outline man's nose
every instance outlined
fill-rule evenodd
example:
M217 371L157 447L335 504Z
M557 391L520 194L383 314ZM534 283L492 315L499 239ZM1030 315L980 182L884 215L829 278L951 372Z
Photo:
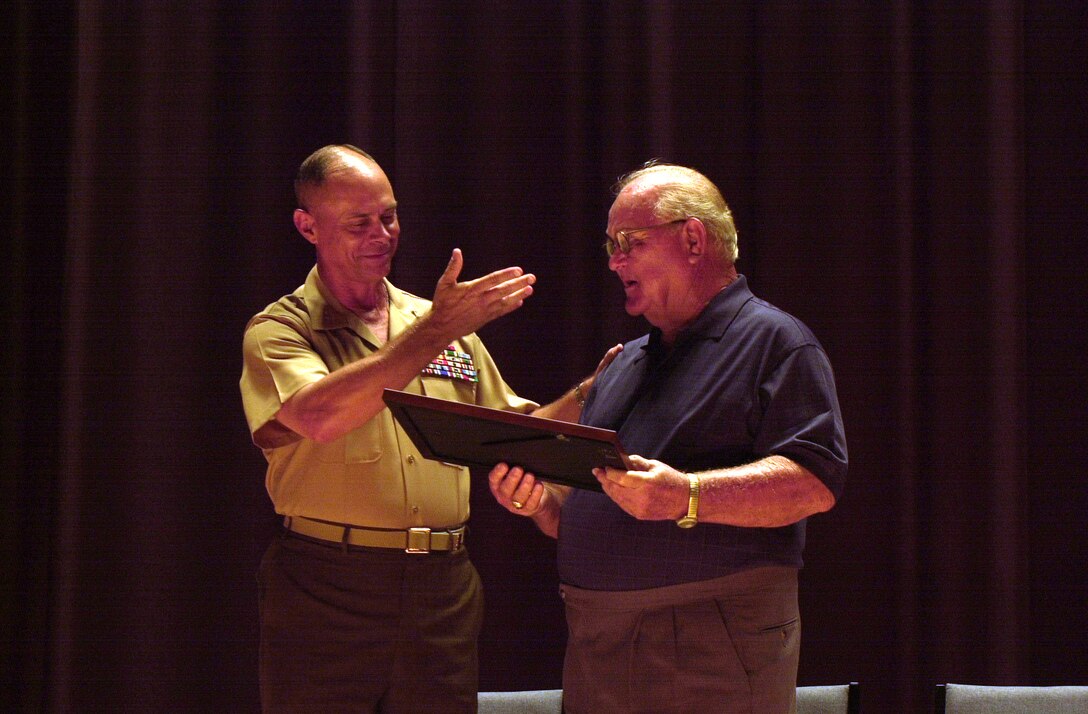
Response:
M379 223L376 230L372 231L368 234L368 237L371 241L378 242L385 244L391 243L394 239L394 234L392 227L384 223Z

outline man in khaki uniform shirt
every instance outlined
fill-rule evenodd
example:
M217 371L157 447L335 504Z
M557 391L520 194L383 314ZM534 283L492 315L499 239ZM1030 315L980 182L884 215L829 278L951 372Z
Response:
M274 419L283 402L311 381L378 352L381 344L361 320L329 296L315 267L302 287L253 318L245 335L246 370L242 388L250 429L269 462L266 485L279 514L292 517L319 514L327 521L392 529L461 524L468 518L469 469L423 458L387 408L357 428L328 443L303 438ZM449 343L453 351L469 355L479 381L418 373L403 387L404 391L526 413L538 405L515 395L505 382L479 337L472 334ZM386 280L390 335L398 335L427 312L431 303L400 290Z
M463 261L458 249L437 284L433 303L396 289L387 279L400 233L392 187L378 164L361 150L344 144L321 148L304 161L295 182L298 203L293 219L298 232L316 247L317 263L302 286L256 315L246 327L241 391L250 432L268 460L266 485L277 513L285 517L285 533L268 547L259 572L261 636L260 669L262 707L267 711L475 712L478 665L475 645L483 615L479 578L464 549L464 524L468 517L469 470L424 459L380 399L384 387L576 422L590 379L543 408L512 393L474 330L518 308L533 291L534 276L512 267L467 282L457 282Z

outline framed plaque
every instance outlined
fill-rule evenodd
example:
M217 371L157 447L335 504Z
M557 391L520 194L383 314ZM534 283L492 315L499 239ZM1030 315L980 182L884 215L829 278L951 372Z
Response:
M385 388L382 398L423 456L430 459L489 470L499 462L522 467L542 480L589 490L602 490L591 469L598 467L629 468L626 456L614 431L399 391Z

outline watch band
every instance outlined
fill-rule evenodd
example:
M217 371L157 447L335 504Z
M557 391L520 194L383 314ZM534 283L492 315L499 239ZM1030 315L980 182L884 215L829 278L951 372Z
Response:
M585 403L585 394L583 390L583 384L585 380L576 384L573 390L575 399L577 404L579 408L584 407Z
M700 481L698 475L687 474L689 481L689 497L687 514L676 521L677 525L682 528L690 528L696 525L698 521L698 509L700 493Z

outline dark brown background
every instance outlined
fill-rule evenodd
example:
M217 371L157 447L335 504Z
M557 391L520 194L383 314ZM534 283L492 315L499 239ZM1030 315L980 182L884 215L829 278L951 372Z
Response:
M322 143L348 141L371 151L390 173L402 208L403 240L393 279L402 287L428 296L452 247L464 249L468 276L516 263L539 275L538 292L520 312L482 330L509 383L526 396L548 401L591 369L604 349L645 329L622 312L621 293L599 250L613 179L653 156L692 165L716 180L734 209L741 236L741 267L757 293L805 320L823 341L836 370L852 458L847 492L834 512L811 519L803 584L802 684L860 681L871 711L928 711L934 683L1088 684L1088 546L1084 535L1086 394L1085 192L1088 97L1084 2L435 2L87 2L16 2L3 46L3 298L0 694L15 711L249 711L257 709L255 567L276 522L263 489L263 459L248 439L238 393L241 331L249 315L302 282L313 254L291 226L291 178L300 159ZM564 635L551 543L495 506L481 487L474 496L471 548L487 590L483 688L557 687Z

